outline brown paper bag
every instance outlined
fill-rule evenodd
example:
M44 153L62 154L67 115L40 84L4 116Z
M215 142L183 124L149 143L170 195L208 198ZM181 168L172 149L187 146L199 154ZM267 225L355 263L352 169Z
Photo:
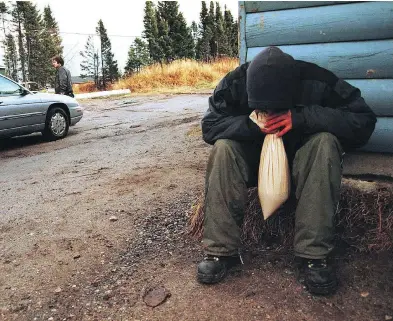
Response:
M267 134L264 141L261 152L258 181L258 192L263 214L265 220L270 216L288 199L290 192L290 174L287 156L285 150L282 138L278 137L274 134ZM251 120L263 128L266 115L262 113L254 111L250 116Z

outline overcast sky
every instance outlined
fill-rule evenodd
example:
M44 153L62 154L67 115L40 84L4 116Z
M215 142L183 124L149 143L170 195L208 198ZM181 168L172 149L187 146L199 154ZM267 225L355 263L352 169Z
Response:
M73 75L80 75L80 57L79 52L83 50L88 36L82 34L94 34L99 19L102 19L106 28L112 44L112 49L121 71L123 71L127 58L128 50L134 39L132 36L141 36L143 31L144 1L136 0L121 1L117 0L106 1L104 2L80 0L78 1L72 0L64 1L54 0L50 1L46 0L37 0L35 2L42 13L44 7L49 4L52 10L54 16L59 25L61 36L63 40L65 64L70 70ZM201 6L201 1L178 1L180 6L180 10L185 17L189 26L194 19L198 23ZM238 11L238 2L233 0L219 1L223 12L225 4L231 11L233 16L237 19Z

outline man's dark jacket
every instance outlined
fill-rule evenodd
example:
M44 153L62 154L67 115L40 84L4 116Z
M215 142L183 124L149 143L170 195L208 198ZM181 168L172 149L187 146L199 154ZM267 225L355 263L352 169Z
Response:
M300 81L296 89L295 106L291 106L293 131L302 135L307 135L320 132L328 132L336 136L346 150L363 146L367 142L375 128L376 116L361 96L360 90L334 75L333 73L312 63L296 60L295 62L300 73ZM210 144L214 144L217 139L229 139L241 141L262 141L265 135L260 131L259 127L249 119L249 115L252 111L248 104L248 97L246 87L247 70L250 63L245 63L226 75L217 86L213 94L209 99L209 107L202 120L203 139Z
M73 96L73 92L70 72L64 67L62 66L57 69L55 79L55 93L58 94L68 95Z

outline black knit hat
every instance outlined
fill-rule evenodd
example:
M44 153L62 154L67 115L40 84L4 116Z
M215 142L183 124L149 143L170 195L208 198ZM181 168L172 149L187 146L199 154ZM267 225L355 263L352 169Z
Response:
M247 70L247 90L249 107L253 109L268 110L279 110L291 108L294 104L294 99L297 87L299 83L299 73L296 66L296 62L293 57L283 52L278 47L268 47L254 57Z

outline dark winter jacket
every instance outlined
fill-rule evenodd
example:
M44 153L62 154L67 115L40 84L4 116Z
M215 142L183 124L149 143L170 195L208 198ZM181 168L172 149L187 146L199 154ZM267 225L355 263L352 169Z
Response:
M73 96L73 91L72 86L71 75L69 71L64 67L62 66L57 69L55 79L55 93L58 94L68 95Z
M360 90L334 75L333 73L312 63L296 60L295 62L300 75L294 100L294 105L291 109L293 130L284 136L288 135L292 132L302 135L307 135L320 132L329 132L337 137L345 149L361 147L367 142L374 130L376 121L376 116L361 96ZM246 81L247 73L250 63L245 63L226 75L218 84L209 100L209 107L202 120L203 139L209 144L213 144L219 139L231 139L241 141L258 141L262 142L265 135L260 131L259 127L250 120L249 116L252 110L249 106Z

